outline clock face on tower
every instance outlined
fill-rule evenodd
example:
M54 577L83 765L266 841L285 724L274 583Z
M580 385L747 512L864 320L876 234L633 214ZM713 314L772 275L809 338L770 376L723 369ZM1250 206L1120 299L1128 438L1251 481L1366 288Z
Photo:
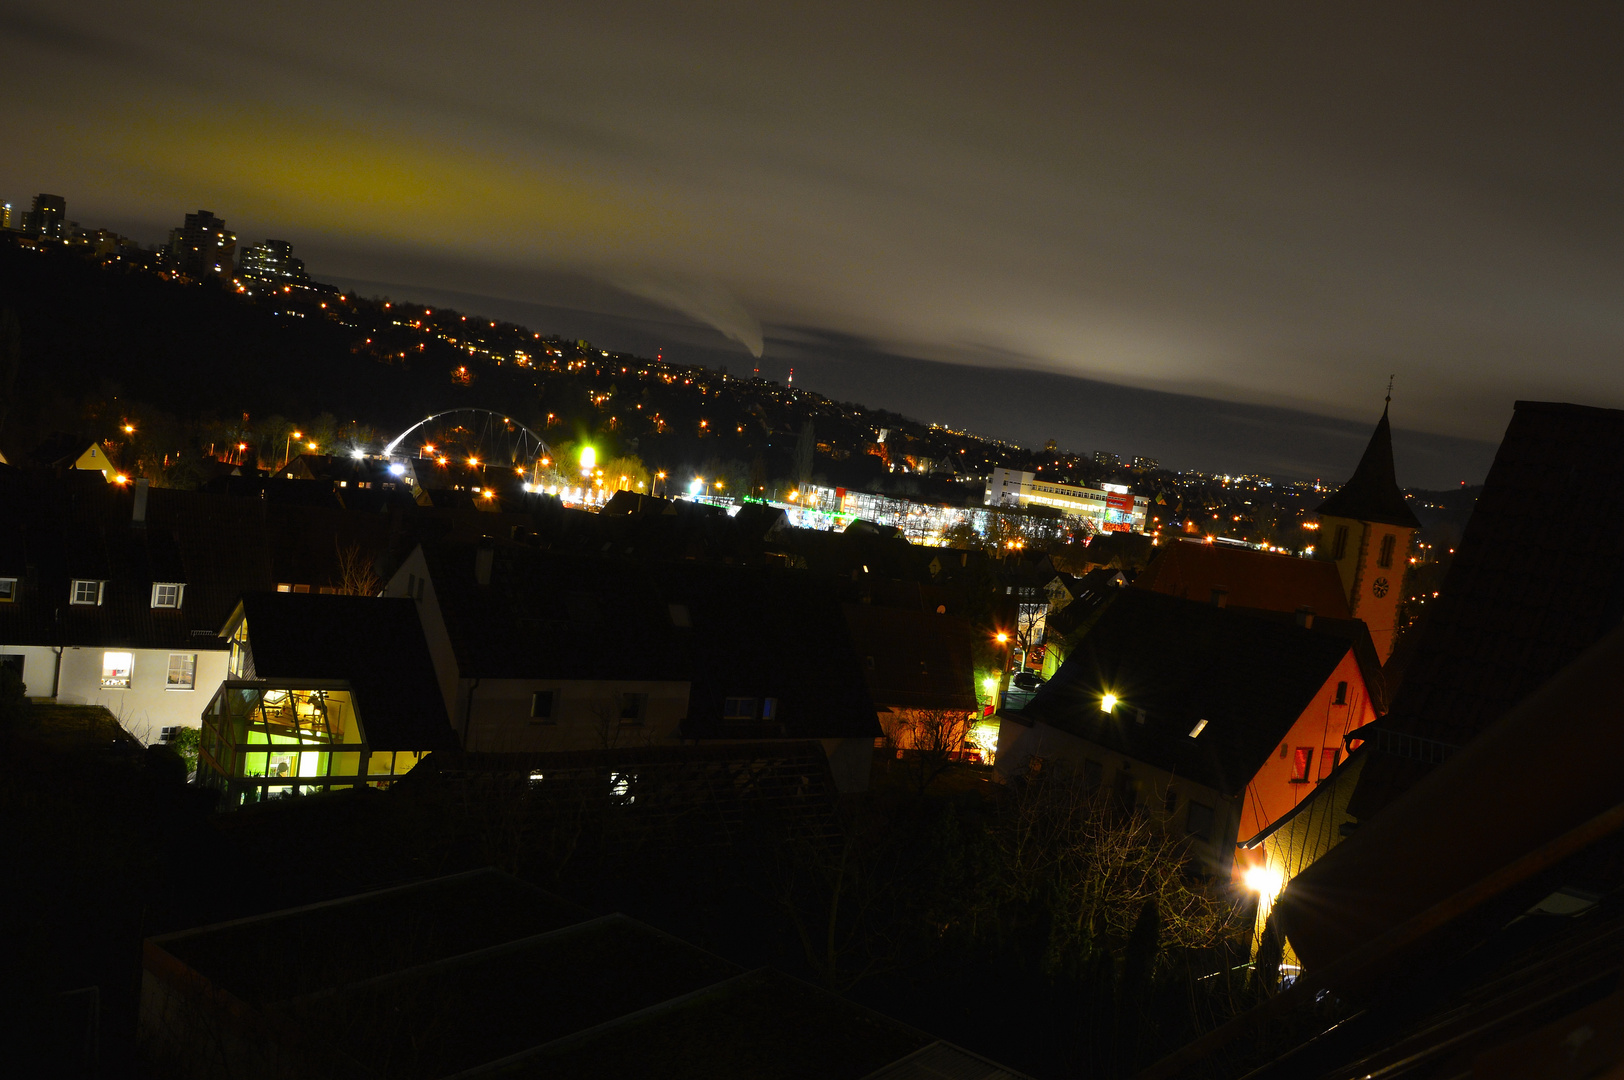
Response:
M1384 577L1376 577L1372 584L1372 591L1374 596L1379 599L1385 597L1389 589L1389 585L1388 580Z

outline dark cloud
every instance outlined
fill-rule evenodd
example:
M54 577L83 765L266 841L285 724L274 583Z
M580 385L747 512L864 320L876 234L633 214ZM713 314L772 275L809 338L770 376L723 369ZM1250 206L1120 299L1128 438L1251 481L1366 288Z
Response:
M1315 472L1326 434L1304 415L1368 425L1390 373L1398 375L1399 426L1444 437L1445 456L1496 438L1513 399L1542 397L1624 407L1624 199L1619 10L1496 5L1247 5L466 3L115 4L0 3L0 91L8 102L0 191L16 201L39 189L68 194L73 217L159 228L184 210L208 205L246 236L288 237L321 272L618 320L601 331L636 338L650 298L751 344L764 326L767 365L801 355L807 370L846 371L842 341L866 351L865 400L921 414L949 405L924 398L916 363L948 364L928 381L962 386L961 423L1018 438L1051 400L1001 404L1003 389L1044 386L1052 399L1115 402L1112 416L1079 405L1054 434L1074 444L1164 442L1191 464L1265 458L1292 472ZM1217 423L1210 401L1231 402L1244 423ZM1276 424L1278 440L1246 434L1255 423ZM717 355L746 355L716 337Z

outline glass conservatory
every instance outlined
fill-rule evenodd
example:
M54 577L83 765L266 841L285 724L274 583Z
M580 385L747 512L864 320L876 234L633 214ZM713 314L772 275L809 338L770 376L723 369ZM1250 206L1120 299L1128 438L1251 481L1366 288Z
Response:
M410 751L375 751L370 747L348 683L341 681L300 680L297 686L265 681L228 680L222 684L203 715L199 764L199 781L223 793L222 808L228 809L270 800L366 786L383 788L415 766L424 754Z

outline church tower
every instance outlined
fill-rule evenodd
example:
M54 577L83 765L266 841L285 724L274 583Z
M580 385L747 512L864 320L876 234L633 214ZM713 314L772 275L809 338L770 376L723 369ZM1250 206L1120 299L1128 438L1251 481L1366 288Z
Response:
M1394 648L1397 611L1412 542L1420 527L1396 482L1388 413L1387 406L1352 477L1317 509L1320 525L1315 557L1336 563L1352 615L1366 623L1381 661L1385 663Z

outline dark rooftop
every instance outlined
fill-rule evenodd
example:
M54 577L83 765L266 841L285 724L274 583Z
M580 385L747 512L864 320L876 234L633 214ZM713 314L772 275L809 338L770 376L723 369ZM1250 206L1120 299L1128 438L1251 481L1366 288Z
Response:
M1346 639L1285 622L1142 590L1126 589L1110 602L1058 671L1017 717L1040 722L1230 794L1239 794L1352 647ZM1103 694L1116 694L1119 702L1109 715L1100 708ZM1208 722L1198 738L1188 734L1200 719Z
M414 601L408 599L305 593L250 593L243 596L240 607L247 622L254 678L295 683L301 680L345 680L350 684L368 743L375 750L429 750L453 748L456 744Z
M1420 530L1420 524L1407 504L1396 479L1388 412L1386 406L1352 477L1316 509L1319 514L1392 525Z
M1624 412L1559 403L1518 402L1448 573L1424 621L1384 728L1460 746L1545 682L1618 623L1624 612ZM1349 811L1362 819L1376 812L1430 769L1422 762L1381 755L1367 764Z

